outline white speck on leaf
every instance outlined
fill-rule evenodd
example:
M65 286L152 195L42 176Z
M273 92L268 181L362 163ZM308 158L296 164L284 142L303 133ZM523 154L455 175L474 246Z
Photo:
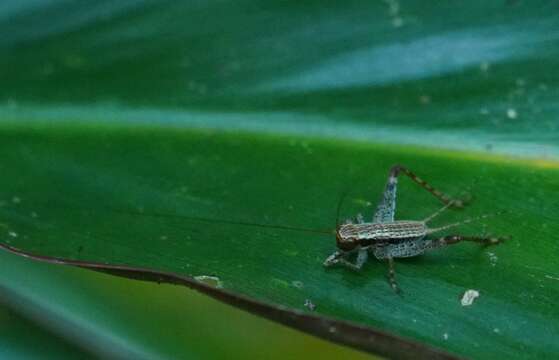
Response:
M292 281L292 285L296 288L299 289L303 288L304 285L303 284L301 281L295 280L297 281Z
M21 199L19 197L15 196L12 198L12 202L15 204L17 204L21 203Z
M316 307L316 306L310 299L306 299L304 305L306 307L311 311L314 311Z
M9 236L14 238L18 237L18 234L16 232L10 231L8 234Z
M387 0L383 1L388 5L388 12L390 19L391 17L392 26L396 28L398 28L404 25L404 20L400 15L400 5L398 1L396 0Z
M446 340L448 340L449 336L448 333L444 333L443 335L443 339Z
M403 26L404 22L402 18L398 16L399 17L395 17L392 19L392 23L393 27L398 28L402 26Z
M498 259L498 257L492 252L488 252L489 259L491 266L496 266Z
M512 108L508 108L506 113L508 118L511 119L516 119L518 116L518 114L516 110Z
M224 286L223 285L221 281L218 277L214 276L205 275L201 275L199 276L195 276L194 279L207 285L213 286L213 287L217 288L221 288Z
M430 103L431 103L431 97L428 95L421 95L419 99L421 104L426 105Z
M479 292L476 290L470 289L466 291L462 297L461 301L461 305L464 306L469 306L473 304L474 300L478 297L479 297Z

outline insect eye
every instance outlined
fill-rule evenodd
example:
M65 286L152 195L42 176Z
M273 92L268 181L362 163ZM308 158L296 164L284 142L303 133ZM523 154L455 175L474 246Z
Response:
M342 250L352 250L356 245L355 239L351 238L342 238L338 232L336 239L338 248Z

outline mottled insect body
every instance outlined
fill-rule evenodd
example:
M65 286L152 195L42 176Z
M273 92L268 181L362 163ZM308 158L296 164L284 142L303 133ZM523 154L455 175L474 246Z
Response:
M396 165L390 171L389 178L381 200L374 215L372 222L365 222L360 214L355 224L350 221L336 227L336 238L338 250L324 261L324 265L328 267L336 264L340 264L355 270L360 270L371 252L377 259L388 259L389 269L388 279L393 289L399 292L394 273L394 258L410 257L419 255L428 250L462 241L472 241L484 244L497 244L502 242L503 238L476 236L451 235L433 239L428 235L479 219L487 217L488 215L470 219L436 228L429 228L426 224L449 207L464 207L463 200L452 199L429 185L406 168L400 165ZM427 218L421 221L395 220L397 180L401 172L439 199L445 206ZM350 262L348 258L357 253L355 263Z
M377 241L392 239L407 239L421 237L427 235L427 228L424 222L418 221L395 221L390 223L375 223L345 224L339 226L337 231L338 237L338 246L342 249L345 243L354 248L355 243L364 246L370 245Z

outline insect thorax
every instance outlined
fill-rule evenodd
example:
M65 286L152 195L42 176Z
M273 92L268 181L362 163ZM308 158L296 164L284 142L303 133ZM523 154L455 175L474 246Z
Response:
M364 246L391 241L396 241L410 239L421 238L425 236L427 231L426 226L423 222L417 221L396 221L388 223L375 223L345 224L340 226L337 231L337 235L338 247L344 250L350 249L360 245Z

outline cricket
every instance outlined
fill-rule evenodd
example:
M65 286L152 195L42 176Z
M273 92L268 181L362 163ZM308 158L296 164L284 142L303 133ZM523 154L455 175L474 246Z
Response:
M340 265L356 271L361 270L371 254L378 260L386 261L388 266L388 272L387 276L389 284L396 293L401 294L401 290L396 281L394 259L418 256L429 250L466 241L475 242L485 246L499 244L510 238L509 236L500 237L488 236L461 235L457 234L437 237L433 235L442 231L475 221L487 218L497 214L488 214L463 220L438 227L429 228L428 224L447 209L452 208L463 208L469 203L467 199L455 199L434 188L403 165L395 165L390 169L387 182L383 194L374 214L371 222L366 222L361 214L340 224L338 220L342 201L338 203L336 226L334 230L320 230L289 226L236 221L232 220L214 219L192 216L137 212L126 210L109 209L113 212L134 215L173 218L177 218L212 224L218 223L293 231L298 231L331 235L335 232L337 250L324 260L323 265L328 268L336 265ZM440 201L444 206L423 220L395 220L397 190L398 178L401 174L405 175ZM7 228L7 225L0 223L0 228ZM18 235L13 232L9 232L14 237Z
M359 271L366 262L370 254L380 260L386 260L388 265L388 281L392 289L397 293L402 293L396 281L394 259L417 256L429 250L458 243L462 241L470 241L485 245L497 245L509 237L454 235L446 235L438 238L431 235L457 226L486 218L493 215L484 215L439 227L429 228L428 223L448 208L463 208L467 202L463 200L453 199L433 187L402 165L395 165L390 169L387 183L380 202L377 207L371 222L365 222L362 215L358 214L354 221L348 220L336 226L336 238L337 250L324 261L324 267L330 267L338 264L353 270ZM443 207L423 220L395 220L398 175L404 174L443 203ZM355 261L351 262L350 257L355 257Z

